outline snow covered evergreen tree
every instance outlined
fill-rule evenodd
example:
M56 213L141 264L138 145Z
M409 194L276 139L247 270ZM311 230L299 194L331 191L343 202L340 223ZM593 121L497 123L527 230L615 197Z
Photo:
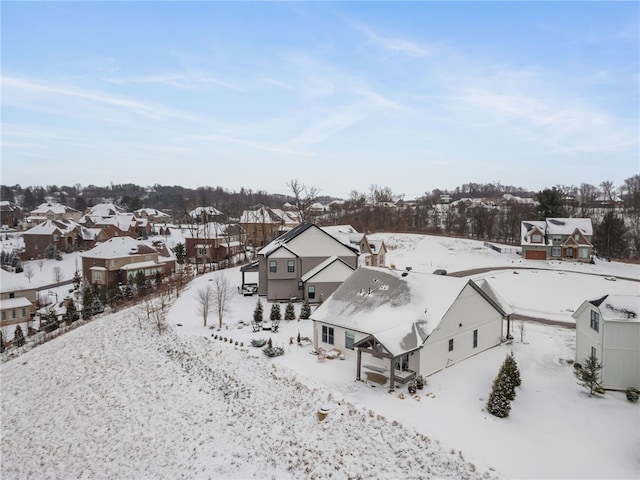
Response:
M258 298L253 314L253 318L254 322L262 322L263 320L263 307L261 302Z
M13 342L13 345L19 347L23 346L25 342L25 339L24 334L20 325L18 325L15 330Z
M272 321L277 320L281 320L281 311L279 303L273 303L272 306L270 314L270 320Z
M504 418L508 416L510 411L510 398L509 400L511 386L506 382L507 378L502 369L500 371L494 380L492 388L486 407L489 413L500 418Z
M513 383L516 387L521 385L521 379L520 372L515 359L513 352L512 352L506 357L504 365L508 375L511 377Z
M304 300L301 310L300 317L300 319L309 319L311 314L311 309L309 304L307 300Z
M575 374L580 381L578 384L589 390L591 396L595 393L599 393L602 388L600 381L600 374L603 366L594 355L591 355L583 361L581 368L575 368Z
M294 320L295 318L295 312L293 302L289 301L286 307L284 319L287 320Z

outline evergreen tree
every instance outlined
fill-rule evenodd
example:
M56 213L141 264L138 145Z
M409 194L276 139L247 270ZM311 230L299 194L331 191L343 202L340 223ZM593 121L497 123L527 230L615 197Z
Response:
M72 299L68 299L65 301L66 305L66 311L64 317L65 323L68 325L78 320L79 318L79 314Z
M302 306L300 315L300 319L309 319L311 314L311 309L309 304L307 300L305 299Z
M506 382L506 376L501 369L500 371L494 380L492 388L486 407L489 413L500 418L504 418L508 416L510 411L510 405L509 392L510 388Z
M287 320L294 320L295 318L295 312L293 302L289 301L286 307L284 319Z
M521 379L520 372L515 359L513 352L511 352L506 358L504 363L504 367L507 374L511 378L512 382L516 387L521 385Z
M99 297L95 296L93 300L91 307L93 314L101 313L105 310L104 309L103 305Z
M536 197L539 203L536 207L536 215L538 220L543 220L547 218L561 218L566 217L565 202L563 193L555 187L551 189L546 189L538 193Z
M88 285L84 290L83 295L82 306L83 304L82 313L82 319L88 319L93 316L92 303L93 305L94 296L92 290Z
M272 321L277 320L281 320L281 311L279 303L273 303L272 306L270 314L270 320Z
M44 254L46 259L53 259L56 257L56 253L57 249L56 248L53 244L49 244L46 248Z
M13 342L13 345L19 347L23 346L25 342L25 339L24 334L20 325L18 325L15 330Z
M618 217L613 211L609 211L603 218L601 223L596 228L594 234L594 244L598 252L608 257L619 258L623 258L627 245L627 230L623 218Z
M258 299L254 310L253 315L254 322L262 322L263 320L263 307L261 302L260 299Z
M0 353L2 353L6 350L5 349L4 335L1 330L0 331Z
M578 384L589 390L591 396L602 388L600 382L600 374L603 366L595 356L591 355L584 360L581 368L576 368L575 374L580 381Z
M502 378L502 383L504 387L504 393L507 399L510 401L514 400L516 395L515 388L516 387L515 380L512 375L512 368L509 364L509 356L508 354L499 371L498 376Z
M176 260L178 264L182 264L184 263L185 253L185 247L184 243L178 243L174 246L173 251L176 256Z
M77 269L74 274L73 279L74 290L79 290L81 283L82 279Z

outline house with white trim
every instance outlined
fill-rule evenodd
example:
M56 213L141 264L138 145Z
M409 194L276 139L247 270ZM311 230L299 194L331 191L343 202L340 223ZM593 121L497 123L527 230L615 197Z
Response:
M368 239L366 234L358 232L350 225L335 225L331 226L321 226L322 229L343 243L359 249L359 265L376 266L386 266L386 255L387 249L383 240L372 240Z
M581 262L591 262L593 254L593 246L591 242L593 234L591 218L548 218L543 221L521 221L521 237L522 257L526 259L541 260L565 260Z
M602 364L601 379L602 386L607 389L625 389L629 387L640 388L640 295L606 295L600 298L586 301L571 315L576 321L576 352L575 361L581 364L587 357L594 356Z
M26 337L29 326L33 326L30 322L35 309L35 305L37 300L37 288L31 285L23 276L0 269L0 327L2 334L3 342L12 341L16 326L20 325Z
M90 284L96 284L106 286L114 284L126 284L131 278L135 278L138 272L142 272L147 279L154 279L159 272L163 277L170 275L175 269L175 256L162 241L155 241L151 243L136 240L127 236L122 237L114 237L98 245L82 255L82 267L83 277L88 280Z
M338 285L344 281L357 266L358 253L357 249L344 244L314 224L306 222L301 224L269 243L258 252L258 267L259 277L258 294L270 300L284 300L292 298L306 299L311 303L321 302L329 296Z
M476 283L471 280L411 271L403 271L374 267L360 267L333 292L327 300L312 313L314 344L317 350L338 351L354 363L356 379L361 379L363 372L373 372L386 376L393 390L396 381L405 382L418 375L427 376L495 346L499 345L503 337L503 319L507 318L509 312Z

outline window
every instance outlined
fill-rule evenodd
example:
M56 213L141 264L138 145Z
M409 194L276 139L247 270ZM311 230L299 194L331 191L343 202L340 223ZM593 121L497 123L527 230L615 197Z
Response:
M324 326L323 324L322 329L322 342L324 343L333 345L334 343L334 328L332 327Z
M9 298L11 299L15 298L15 292L11 292L10 294L9 292Z
M354 350L355 336L356 335L352 332L346 331L345 334L345 348L347 349Z
M11 311L11 318L14 319L16 318L16 310L14 309L12 310Z
M311 299L315 299L315 287L314 285L310 285L309 287L308 285L308 298Z
M599 312L593 310L591 311L591 315L590 324L591 328L597 332L599 332L599 326L600 316Z
M25 308L22 308L21 311L21 317L25 317L26 316L26 312Z
M597 357L596 354L596 349L595 347L591 347L591 356L592 358L596 358Z
M6 320L6 314L3 310L1 313L1 319L2 321Z
M477 348L478 344L478 331L477 329L473 331L473 348Z
M289 272L290 273L295 271L295 261L293 260L288 260L287 265L287 272Z
M93 282L103 281L103 272L101 271L93 271L92 274Z
M553 246L551 249L551 256L554 257L560 257L561 255L561 247L559 246Z
M568 247L567 250L566 257L569 258L573 258L574 256L574 251L573 247Z
M270 260L269 263L269 272L272 273L276 273L277 271L277 261L275 260Z
M585 259L589 257L588 248L582 247L581 246L578 250L578 257L582 259Z
M574 239L575 241L579 241L580 240L580 236L579 234L575 234Z
M395 367L396 370L405 371L409 370L409 356L410 355L406 354L401 357L397 359L396 358Z
M453 351L454 347L454 339L449 339L448 347L448 351L450 352Z
M542 241L542 235L538 234L534 234L533 236L532 234L532 242L535 243L541 243Z

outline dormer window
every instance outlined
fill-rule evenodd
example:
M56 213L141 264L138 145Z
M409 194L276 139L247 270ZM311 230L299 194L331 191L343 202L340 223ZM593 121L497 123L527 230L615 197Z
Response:
M581 240L580 239L580 235L576 233L574 236L574 239L577 241Z
M536 233L532 235L532 243L542 243L542 235L538 233Z

